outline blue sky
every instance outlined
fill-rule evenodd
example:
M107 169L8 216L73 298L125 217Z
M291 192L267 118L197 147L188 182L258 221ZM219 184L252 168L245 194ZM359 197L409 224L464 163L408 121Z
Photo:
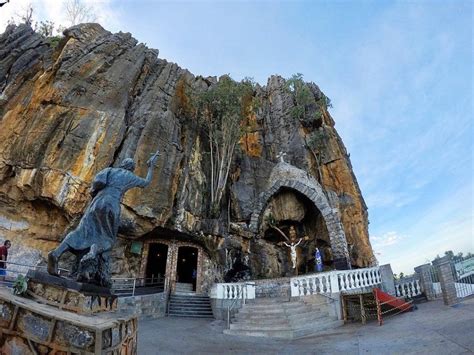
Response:
M315 82L331 98L333 105L331 112L336 122L336 127L351 155L353 167L369 209L371 240L380 263L391 263L395 272L413 272L412 268L447 250L474 252L473 211L473 37L473 6L471 1L285 1L235 1L206 2L202 1L109 1L87 1L105 28L111 31L131 32L136 39L160 50L159 56L204 76L228 73L237 80L249 76L263 84L270 75L277 74L288 77L297 72L303 73L305 80ZM31 1L39 18L49 17L59 24L65 22L60 1L53 0ZM0 13L1 27L13 13ZM26 0L11 0L19 10Z

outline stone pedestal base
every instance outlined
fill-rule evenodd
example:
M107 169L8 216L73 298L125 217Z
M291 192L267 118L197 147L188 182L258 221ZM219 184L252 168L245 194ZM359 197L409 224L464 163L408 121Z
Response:
M28 286L33 288L28 292L37 299L14 296L9 289L0 288L0 354L104 354L108 355L137 353L137 320L135 316L127 316L111 311L116 305L115 301L105 306L96 306L95 300L90 303L84 301L106 297L84 293L80 291L63 288L57 285L52 285L33 280ZM95 314L88 314L91 303ZM68 304L68 300L74 303L74 307ZM42 304L37 300L41 297Z
M30 270L27 275L28 281L28 296L41 303L50 305L65 310L81 314L89 314L116 310L117 306L117 297L111 294L109 289L93 285L81 283L61 277L56 277L40 271Z

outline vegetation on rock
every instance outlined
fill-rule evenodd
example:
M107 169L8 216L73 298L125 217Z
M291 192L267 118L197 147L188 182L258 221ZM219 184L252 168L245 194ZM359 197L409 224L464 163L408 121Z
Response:
M247 117L252 114L256 106L253 94L255 86L253 80L247 78L238 83L228 76L222 76L216 85L211 86L208 90L197 95L197 112L209 139L209 147L211 168L210 175L210 206L211 216L216 217L220 210L220 205L227 183L230 170L237 144L245 131L242 128L242 121Z
M14 282L13 287L13 294L18 295L23 295L26 293L28 284L28 278L27 278L23 275L20 274L16 279Z
M285 89L293 95L294 105L290 110L292 117L300 122L303 127L311 128L308 140L305 136L305 142L307 147L311 152L316 160L318 172L318 179L321 180L321 173L320 169L321 161L325 159L325 155L329 141L328 133L325 131L323 123L324 114L327 110L327 108L332 106L329 98L319 91L314 93L309 85L304 82L302 74L298 73L286 80L286 84Z
M300 121L305 126L312 126L316 125L319 126L322 120L323 113L328 107L332 107L330 99L321 92L319 92L317 97L312 91L308 84L304 82L302 73L298 73L286 80L286 90L292 94L294 99L294 107L290 109L292 117Z

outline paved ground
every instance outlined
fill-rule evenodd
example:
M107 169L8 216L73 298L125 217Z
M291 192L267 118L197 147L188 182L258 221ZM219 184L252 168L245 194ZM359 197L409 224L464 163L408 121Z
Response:
M143 321L139 323L139 355L160 354L247 354L251 353L280 354L305 354L309 353L328 354L464 354L474 353L474 298L453 307L444 306L440 300L418 305L418 310L386 319L384 325L380 327L375 321L363 326L359 323L342 326L336 333L288 341L226 335L222 334L223 322L188 319L171 318Z

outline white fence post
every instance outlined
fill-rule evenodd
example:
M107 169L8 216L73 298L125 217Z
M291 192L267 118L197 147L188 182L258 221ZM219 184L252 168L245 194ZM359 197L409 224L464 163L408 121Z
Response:
M421 294L421 288L419 280L415 279L416 280L411 280L407 281L401 280L395 283L395 288L397 298L398 297L406 297L413 298L413 297Z
M251 282L245 282L243 283L218 283L213 286L211 294L211 298L222 299L242 299L242 300L255 298L255 283Z
M333 272L328 276L330 277L331 293L338 293L340 292L338 276L337 272Z

